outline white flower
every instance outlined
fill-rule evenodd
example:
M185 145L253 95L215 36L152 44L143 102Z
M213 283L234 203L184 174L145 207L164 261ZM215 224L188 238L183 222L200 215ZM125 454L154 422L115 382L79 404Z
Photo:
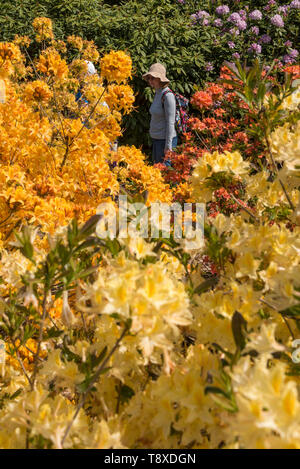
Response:
M66 290L64 290L63 295L63 302L61 319L64 325L68 327L70 327L74 321L74 317L68 302L68 291Z
M253 350L254 349L260 354L268 354L272 353L276 351L282 351L286 348L277 342L275 338L276 323L266 325L267 324L263 324L261 328L259 333L253 333L249 335L250 342L247 345L245 351Z

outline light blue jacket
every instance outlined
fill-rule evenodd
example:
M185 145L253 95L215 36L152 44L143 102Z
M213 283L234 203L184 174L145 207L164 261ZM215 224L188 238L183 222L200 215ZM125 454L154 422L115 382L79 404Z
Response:
M164 105L162 105L162 95L171 88L166 87L156 91L153 102L150 108L151 119L150 126L150 136L154 139L165 140L165 150L172 150L172 142L173 138L177 136L175 128L175 124L176 104L175 96L171 92L167 93L164 97Z

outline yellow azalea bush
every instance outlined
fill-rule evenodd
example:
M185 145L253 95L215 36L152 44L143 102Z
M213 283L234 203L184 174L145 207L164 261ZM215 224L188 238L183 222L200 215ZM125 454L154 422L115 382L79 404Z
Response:
M4 240L9 241L13 229L18 228L24 223L35 224L44 233L52 233L62 225L67 223L75 216L82 222L97 212L96 208L101 202L114 199L124 178L123 170L110 171L114 159L122 159L127 150L120 147L118 153L112 152L114 142L121 134L121 123L123 114L130 113L134 103L134 94L127 82L132 72L131 58L123 51L113 51L101 58L93 42L72 36L64 43L55 41L50 20L46 18L36 18L33 25L37 34L36 40L44 45L39 56L29 60L27 50L29 42L17 36L15 43L1 43L1 61L0 73L4 80L6 98L0 109L0 142L1 154L0 181L1 230ZM147 166L141 153L136 161L134 155L139 150L131 148L132 157L128 159L128 171L135 174L137 190L149 190L152 200L156 198L171 199L171 192L160 176L159 171ZM88 71L88 61L93 61L95 66L99 65L99 72L91 75ZM78 51L72 61L68 61L67 54L69 48Z
M267 164L254 166L241 152L207 152L196 161L190 180L173 188L165 182L159 169L149 165L139 148L122 146L115 150L113 144L121 134L122 116L132 110L134 95L128 83L132 73L130 57L123 51L113 51L101 58L94 43L72 35L64 42L55 40L49 18L37 18L34 22L40 54L32 58L26 51L30 41L19 37L12 43L0 44L0 77L5 84L5 97L0 104L0 335L4 350L0 349L0 448L76 449L80 448L109 449L121 448L198 449L300 449L300 356L296 340L300 338L300 196L300 175L298 90L276 95L277 109L262 98L265 113ZM114 208L124 192L132 201L143 202L150 213L152 203L160 201L170 206L173 201L206 203L207 213L204 225L204 241L191 250L186 239L178 240L174 235L142 238L136 234L117 231L116 236L103 239L97 235L110 214L97 209L102 201ZM227 203L222 213L212 210L221 194ZM87 60L100 65L98 74L89 75ZM271 121L276 111L284 112L284 118ZM66 53L70 47L74 60Z

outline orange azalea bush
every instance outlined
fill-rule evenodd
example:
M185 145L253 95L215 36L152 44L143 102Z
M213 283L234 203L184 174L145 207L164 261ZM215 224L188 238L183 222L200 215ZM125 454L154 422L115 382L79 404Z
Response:
M206 83L204 90L196 91L191 100L191 114L188 124L188 131L184 136L184 140L177 150L169 155L172 168L160 165L165 180L173 184L178 184L186 182L196 161L207 151L228 151L237 150L241 151L256 164L258 159L264 159L264 148L258 139L248 134L251 124L248 111L248 106L237 94L230 84L223 81L232 79L233 75L225 65L221 70L219 79L217 83Z
M226 66L222 66L217 83L207 83L203 90L196 91L191 100L191 113L188 123L188 131L183 137L183 141L174 152L170 152L167 157L171 164L167 166L163 164L156 165L161 169L165 181L172 185L175 200L182 200L181 194L182 188L186 186L196 162L208 151L229 152L238 150L251 162L253 169L257 171L263 166L268 166L267 149L265 144L260 137L253 132L253 128L255 113L251 115L248 104L242 99L230 81L234 80L234 73ZM227 202L230 198L225 187L217 187L215 200L208 208L208 213L215 216L219 212L224 213L239 210L237 203ZM299 78L299 66L278 66L276 60L274 68L268 76L268 87L275 83L277 75L290 74L293 80ZM239 183L237 187L230 187L241 202L243 198L243 186ZM266 77L268 69L264 69L261 77Z
M19 228L24 222L40 226L41 232L53 232L59 227L67 223L75 216L81 221L86 220L95 213L96 207L105 200L113 200L119 189L119 184L124 182L124 170L117 167L111 172L111 162L122 159L127 150L120 147L117 153L112 152L113 143L121 134L122 115L130 112L134 102L133 92L127 82L132 72L131 58L122 51L113 51L101 58L94 44L72 36L65 43L54 41L50 19L38 17L34 22L38 43L43 41L44 47L38 57L31 59L27 51L28 41L24 38L16 37L16 43L0 43L2 59L0 73L5 82L6 98L0 109L0 149L0 195L2 239L9 240L13 229ZM149 190L152 199L159 198L170 199L170 191L159 176L159 171L147 166L138 150L133 149L128 152L139 157L127 156L128 171L135 174L137 185L142 191ZM99 74L88 74L88 59L101 67ZM69 46L78 51L73 61L68 64L66 54Z

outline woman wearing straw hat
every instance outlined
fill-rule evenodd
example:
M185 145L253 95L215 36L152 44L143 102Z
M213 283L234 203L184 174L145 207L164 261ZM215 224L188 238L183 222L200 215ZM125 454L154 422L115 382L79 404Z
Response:
M170 81L166 76L166 69L161 63L155 63L150 68L148 72L143 75L143 79L147 81L151 87L155 89L155 94L153 102L150 108L151 119L150 126L150 134L153 143L152 152L153 164L163 162L166 152L173 149L177 146L177 134L175 128L176 102L175 97L168 86Z

